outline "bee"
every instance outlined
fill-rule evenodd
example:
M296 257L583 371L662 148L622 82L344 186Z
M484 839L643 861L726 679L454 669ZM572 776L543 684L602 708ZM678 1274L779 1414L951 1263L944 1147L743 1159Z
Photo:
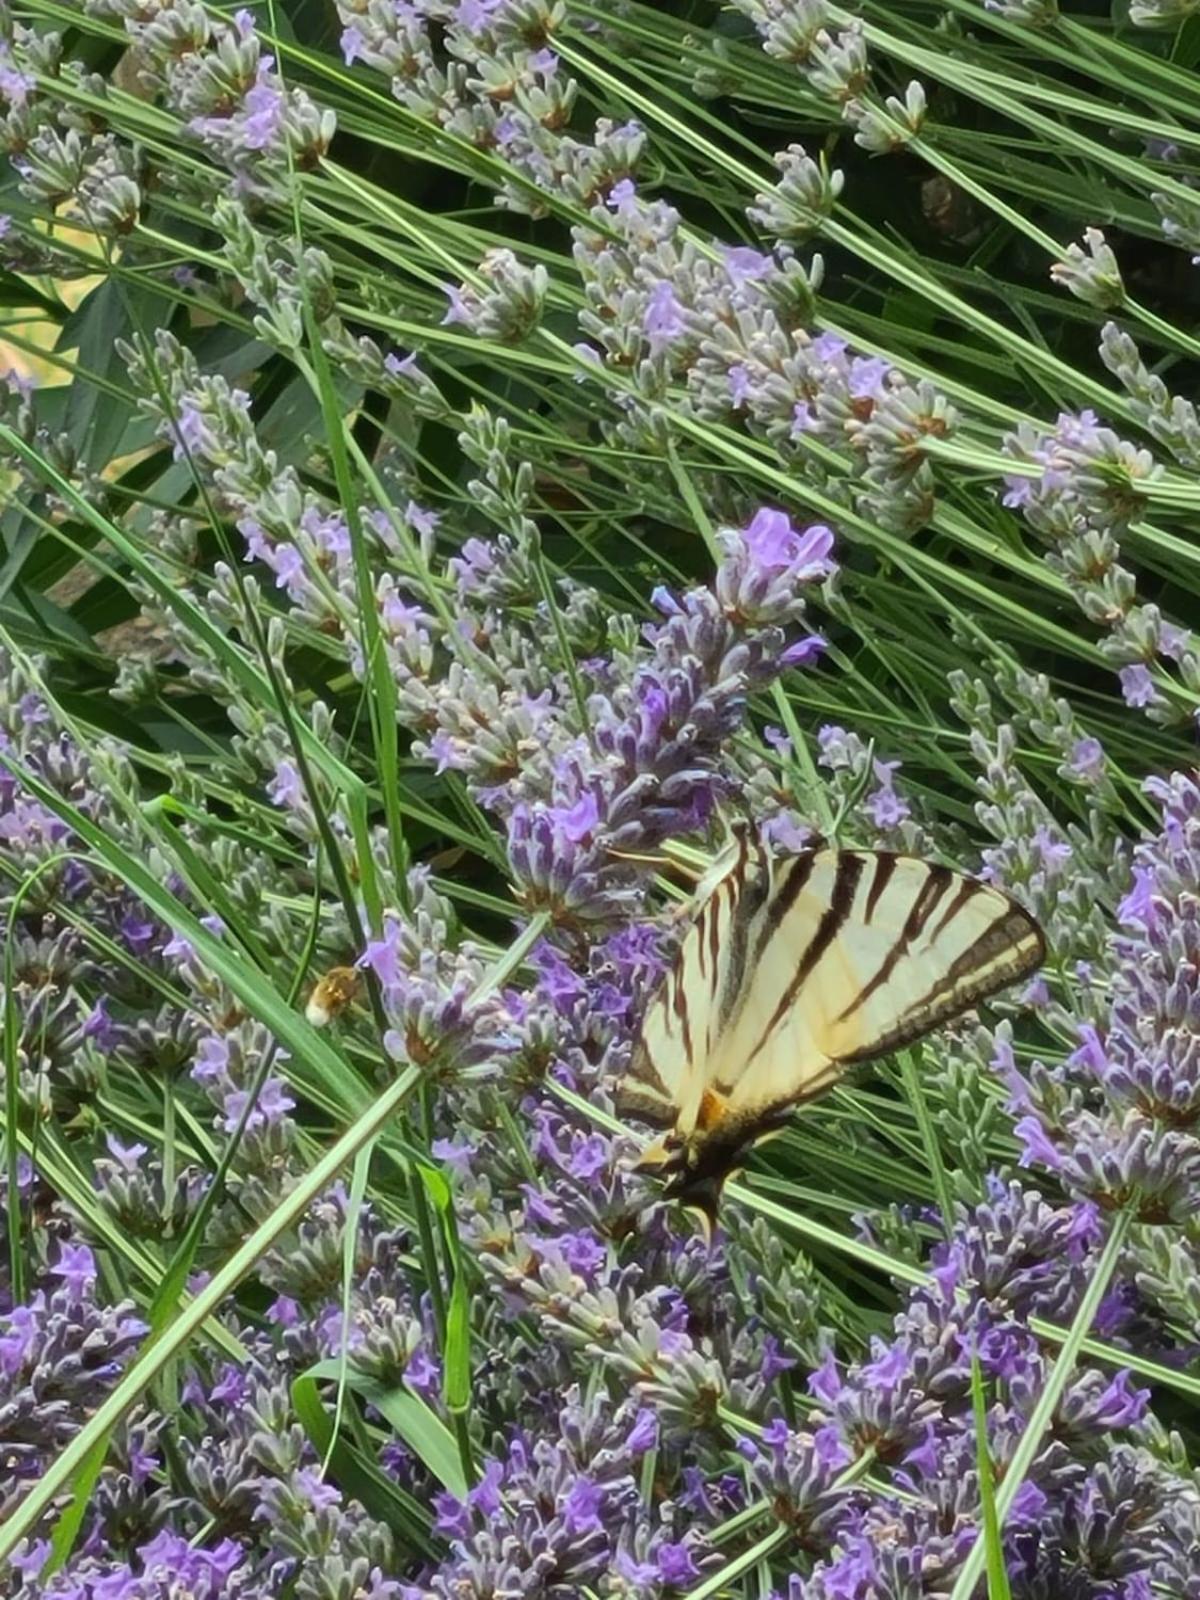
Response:
M305 1009L306 1020L313 1026L319 1028L326 1026L345 1011L356 998L361 986L361 974L353 967L337 966L330 969L322 976L312 990Z

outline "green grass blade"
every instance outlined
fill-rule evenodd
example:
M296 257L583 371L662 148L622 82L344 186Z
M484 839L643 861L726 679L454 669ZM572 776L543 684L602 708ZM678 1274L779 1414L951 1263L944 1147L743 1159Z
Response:
M373 1139L417 1088L421 1074L411 1067L374 1102L278 1203L271 1215L248 1237L158 1339L149 1344L88 1421L31 1488L25 1499L0 1527L0 1561L5 1560L59 1498L67 1493L93 1452L132 1409L161 1372L184 1350L205 1320L215 1312L277 1239L296 1223L366 1143Z
M987 1560L988 1600L1012 1600L999 1522L996 1509L994 1471L990 1456L987 1433L986 1403L982 1375L977 1356L972 1355L972 1396L976 1443L977 1472L979 1479L982 1518Z

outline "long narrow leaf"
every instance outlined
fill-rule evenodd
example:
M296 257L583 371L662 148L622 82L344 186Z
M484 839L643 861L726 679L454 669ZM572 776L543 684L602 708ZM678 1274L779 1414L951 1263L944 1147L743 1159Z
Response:
M460 1499L466 1498L469 1486L463 1471L453 1434L424 1400L414 1392L401 1386L388 1387L351 1369L346 1376L346 1384L390 1421L396 1432L446 1488ZM314 1378L339 1379L342 1365L336 1358L313 1364L307 1375Z
M297 1222L363 1145L376 1136L419 1084L420 1073L411 1067L374 1102L316 1164L283 1196L270 1216L249 1236L159 1338L145 1349L99 1408L30 1489L24 1500L0 1527L0 1561L8 1557L19 1542L31 1532L56 1499L66 1492L100 1440L105 1440L142 1397L152 1382L189 1343L205 1319L216 1311L273 1243Z

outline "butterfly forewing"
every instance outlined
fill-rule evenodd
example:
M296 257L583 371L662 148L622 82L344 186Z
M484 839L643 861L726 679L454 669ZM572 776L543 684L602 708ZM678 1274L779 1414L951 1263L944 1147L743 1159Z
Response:
M887 852L822 849L776 864L744 834L730 858L715 868L672 971L648 1010L631 1071L618 1100L622 1108L690 1136L715 1096L727 1121L748 1128L831 1086L845 1066L910 1042L1036 968L1045 952L1037 924L1005 894L942 866Z
M919 859L880 852L828 850L797 858L779 869L748 997L735 1028L722 1046L716 1088L729 1096L731 1107L744 1117L812 1096L835 1080L841 1067L899 1048L1033 970L1043 958L1043 942L1036 924L1004 894L965 876Z
M682 942L674 965L648 1009L631 1064L618 1092L618 1108L664 1128L677 1124L682 1107L694 1112L712 1075L715 1053L744 996L743 952L747 926L769 891L769 864L760 850L743 835L714 864L697 889L698 910Z

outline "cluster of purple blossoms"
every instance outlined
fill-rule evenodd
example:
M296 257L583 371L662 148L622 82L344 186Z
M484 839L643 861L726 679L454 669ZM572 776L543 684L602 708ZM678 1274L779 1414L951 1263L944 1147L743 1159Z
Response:
M13 1508L30 1482L74 1436L116 1382L147 1329L128 1300L109 1307L96 1299L97 1265L88 1246L65 1239L46 1271L45 1283L18 1305L0 1299L0 1425L4 1442L3 1467L0 1471L0 1512ZM157 1461L127 1463L130 1471L145 1477Z
M256 31L253 11L240 9L227 21L183 0L145 7L136 0L87 0L88 12L123 24L130 40L129 80L144 94L159 98L216 160L233 175L239 193L264 197L283 192L290 164L302 170L317 165L332 141L337 121L331 109L319 108L302 88L285 85L273 55L264 49Z
M1002 1047L1000 1064L1011 1089L1024 1162L1049 1168L1069 1191L1109 1211L1130 1210L1145 1223L1184 1223L1200 1204L1200 1057L1191 1034L1199 1006L1195 977L1199 965L1200 784L1180 773L1167 780L1151 779L1146 788L1162 808L1162 833L1135 851L1132 886L1117 909L1121 930L1113 940L1108 1015L1079 1025L1077 1047L1062 1065L1051 1069L1036 1061L1027 1071L1019 1070L1010 1049Z
M390 80L393 94L412 112L503 160L510 172L498 185L497 204L538 217L547 211L547 196L557 195L588 206L631 172L641 150L644 135L635 124L598 119L591 140L582 141L567 131L579 90L553 48L553 37L566 16L561 0L406 0L391 6L369 0L338 0L344 60L382 71Z
M1191 633L1165 618L1157 604L1137 602L1135 575L1120 560L1122 535L1145 513L1147 491L1163 473L1148 450L1135 446L1100 424L1091 410L1077 415L1062 413L1051 432L1024 425L1005 439L1004 453L1030 470L1008 477L1004 504L1017 510L1050 548L1049 565L1066 580L1084 614L1107 631L1100 648L1117 666L1124 701L1159 721L1178 720L1177 689L1162 664L1171 662L1188 697L1200 690L1200 652ZM1139 383L1138 370L1115 328L1102 345L1111 366L1122 369L1130 386ZM1178 413L1177 425L1186 439L1187 411ZM1155 392L1156 412L1164 410L1167 395Z
M527 336L540 320L549 280L546 268L540 264L527 269L509 249L495 249L484 257L479 266L480 283L447 288L450 304L442 323L465 325L482 338L515 343Z
M840 118L855 128L855 143L877 155L898 150L920 131L925 112L925 93L920 83L909 82L903 99L890 95L881 100L872 90L863 22L818 0L797 4L790 0L734 0L735 8L753 23L767 55L795 67L811 92L832 104Z
M506 1443L503 1455L490 1459L464 1502L448 1494L439 1497L437 1531L450 1541L451 1557L427 1584L413 1589L414 1600L454 1600L506 1593L529 1595L578 1591L586 1584L603 1584L607 1593L640 1598L684 1589L719 1559L707 1548L689 1507L680 1502L649 1503L639 1488L638 1469L658 1444L659 1428L653 1411L628 1402L617 1408L605 1399L585 1405L578 1385L564 1393L552 1438L531 1439L518 1430Z
M954 409L925 379L914 385L886 360L850 351L844 339L809 332L822 269L819 255L807 271L786 241L765 252L743 246L710 250L685 232L679 213L664 201L645 201L629 179L613 187L606 204L593 206L594 228L576 228L574 253L588 303L579 324L590 344L579 347L585 370L602 362L632 386L619 397L625 416L617 432L640 442L654 441L661 431L655 408L685 402L699 419L743 425L773 442L788 465L834 497L891 526L910 529L929 519L934 484L923 441L948 436L956 421ZM781 183L751 211L751 220L782 241L814 230L835 199L841 175L827 176L797 147L780 157ZM837 453L840 471L830 473L825 449Z
M1047 932L1052 947L1062 958L1081 963L1103 961L1108 944L1111 917L1129 878L1129 847L1119 825L1120 808L1099 740L1082 735L1068 704L1053 697L1047 682L1012 666L1000 668L992 685L961 672L952 675L953 707L970 730L970 748L978 766L976 816L994 843L983 850L983 877L1020 894ZM1029 738L1059 758L1059 772L1086 796L1079 820L1064 822L1023 771L1015 755L1019 744ZM997 690L1009 714L996 709ZM1036 979L1039 1000L1045 983Z
M4 18L0 23L0 146L8 152L22 199L36 207L58 208L77 225L108 238L127 234L137 221L141 205L141 160L133 148L84 115L63 116L55 99L38 88L39 75L56 76L64 69L62 36L54 32L40 33ZM39 248L35 239L17 247L14 267L23 261L28 270L62 270L66 277L78 276L79 266L71 263L70 252Z

